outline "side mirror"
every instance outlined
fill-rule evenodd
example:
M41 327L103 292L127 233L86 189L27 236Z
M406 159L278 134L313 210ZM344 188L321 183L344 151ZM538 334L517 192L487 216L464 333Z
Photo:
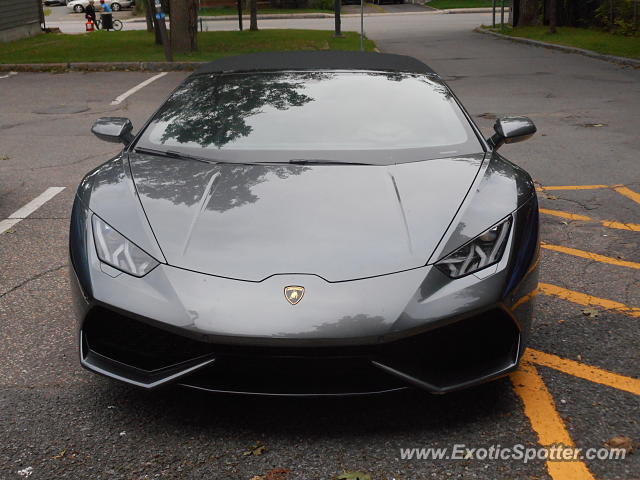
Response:
M498 149L503 143L517 143L529 139L537 130L533 122L528 117L520 116L504 117L497 119L494 125L495 134L489 139L489 143L492 145L494 149Z
M132 134L133 126L129 119L120 117L104 117L98 119L93 125L91 129L92 133L102 140L114 143L122 143L126 146L130 144L134 139L134 135Z

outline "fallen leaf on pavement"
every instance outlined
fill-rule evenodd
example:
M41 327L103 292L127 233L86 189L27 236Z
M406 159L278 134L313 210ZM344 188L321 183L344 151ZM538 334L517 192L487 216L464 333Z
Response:
M271 470L265 475L264 474L263 480L286 480L286 479L288 475L291 471L290 469L280 468L275 468Z
M63 449L60 453L52 457L54 459L59 459L63 458L66 454L67 450L65 449Z
M597 318L600 314L601 313L597 310L593 308L586 308L582 310L582 313L586 316L590 317L591 318Z
M623 448L627 453L631 453L633 449L632 441L631 438L624 436L616 436L609 439L606 443L605 441L605 446L612 448Z
M261 455L266 451L267 447L260 442L255 442L257 443L248 450L243 453L244 456L248 456L252 455L257 456Z
M365 473L361 472L345 472L337 477L335 478L338 480L371 480L371 476Z

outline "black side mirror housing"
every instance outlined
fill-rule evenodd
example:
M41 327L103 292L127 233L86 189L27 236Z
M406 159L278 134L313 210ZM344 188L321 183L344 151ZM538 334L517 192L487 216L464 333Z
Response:
M524 116L512 116L510 117L502 117L497 119L494 125L495 134L488 140L495 150L505 143L517 143L528 139L536 133L537 129L532 120Z
M128 118L118 117L102 117L95 121L91 129L92 133L102 140L113 143L123 143L126 147L133 141L134 135L132 134L133 126L131 122Z

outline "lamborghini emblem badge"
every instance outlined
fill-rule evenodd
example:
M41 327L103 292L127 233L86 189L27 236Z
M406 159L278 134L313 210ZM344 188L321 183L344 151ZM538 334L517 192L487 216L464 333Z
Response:
M288 286L284 288L284 294L286 299L291 305L295 305L300 302L300 301L304 295L304 291L305 291L304 287L300 286Z

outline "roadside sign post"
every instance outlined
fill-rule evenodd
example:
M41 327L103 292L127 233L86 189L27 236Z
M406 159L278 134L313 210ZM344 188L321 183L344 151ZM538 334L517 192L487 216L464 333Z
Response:
M361 28L360 47L360 51L364 51L364 19L363 21L364 15L363 16L364 10L364 0L360 1L361 10L360 8L361 18Z
M495 28L496 26L496 0L492 0L492 27Z
M166 14L162 10L162 6L160 0L155 0L155 4L156 12L155 16L157 20L161 38L164 49L165 57L167 61L171 62L173 61L173 57L170 44L168 37L166 26Z

